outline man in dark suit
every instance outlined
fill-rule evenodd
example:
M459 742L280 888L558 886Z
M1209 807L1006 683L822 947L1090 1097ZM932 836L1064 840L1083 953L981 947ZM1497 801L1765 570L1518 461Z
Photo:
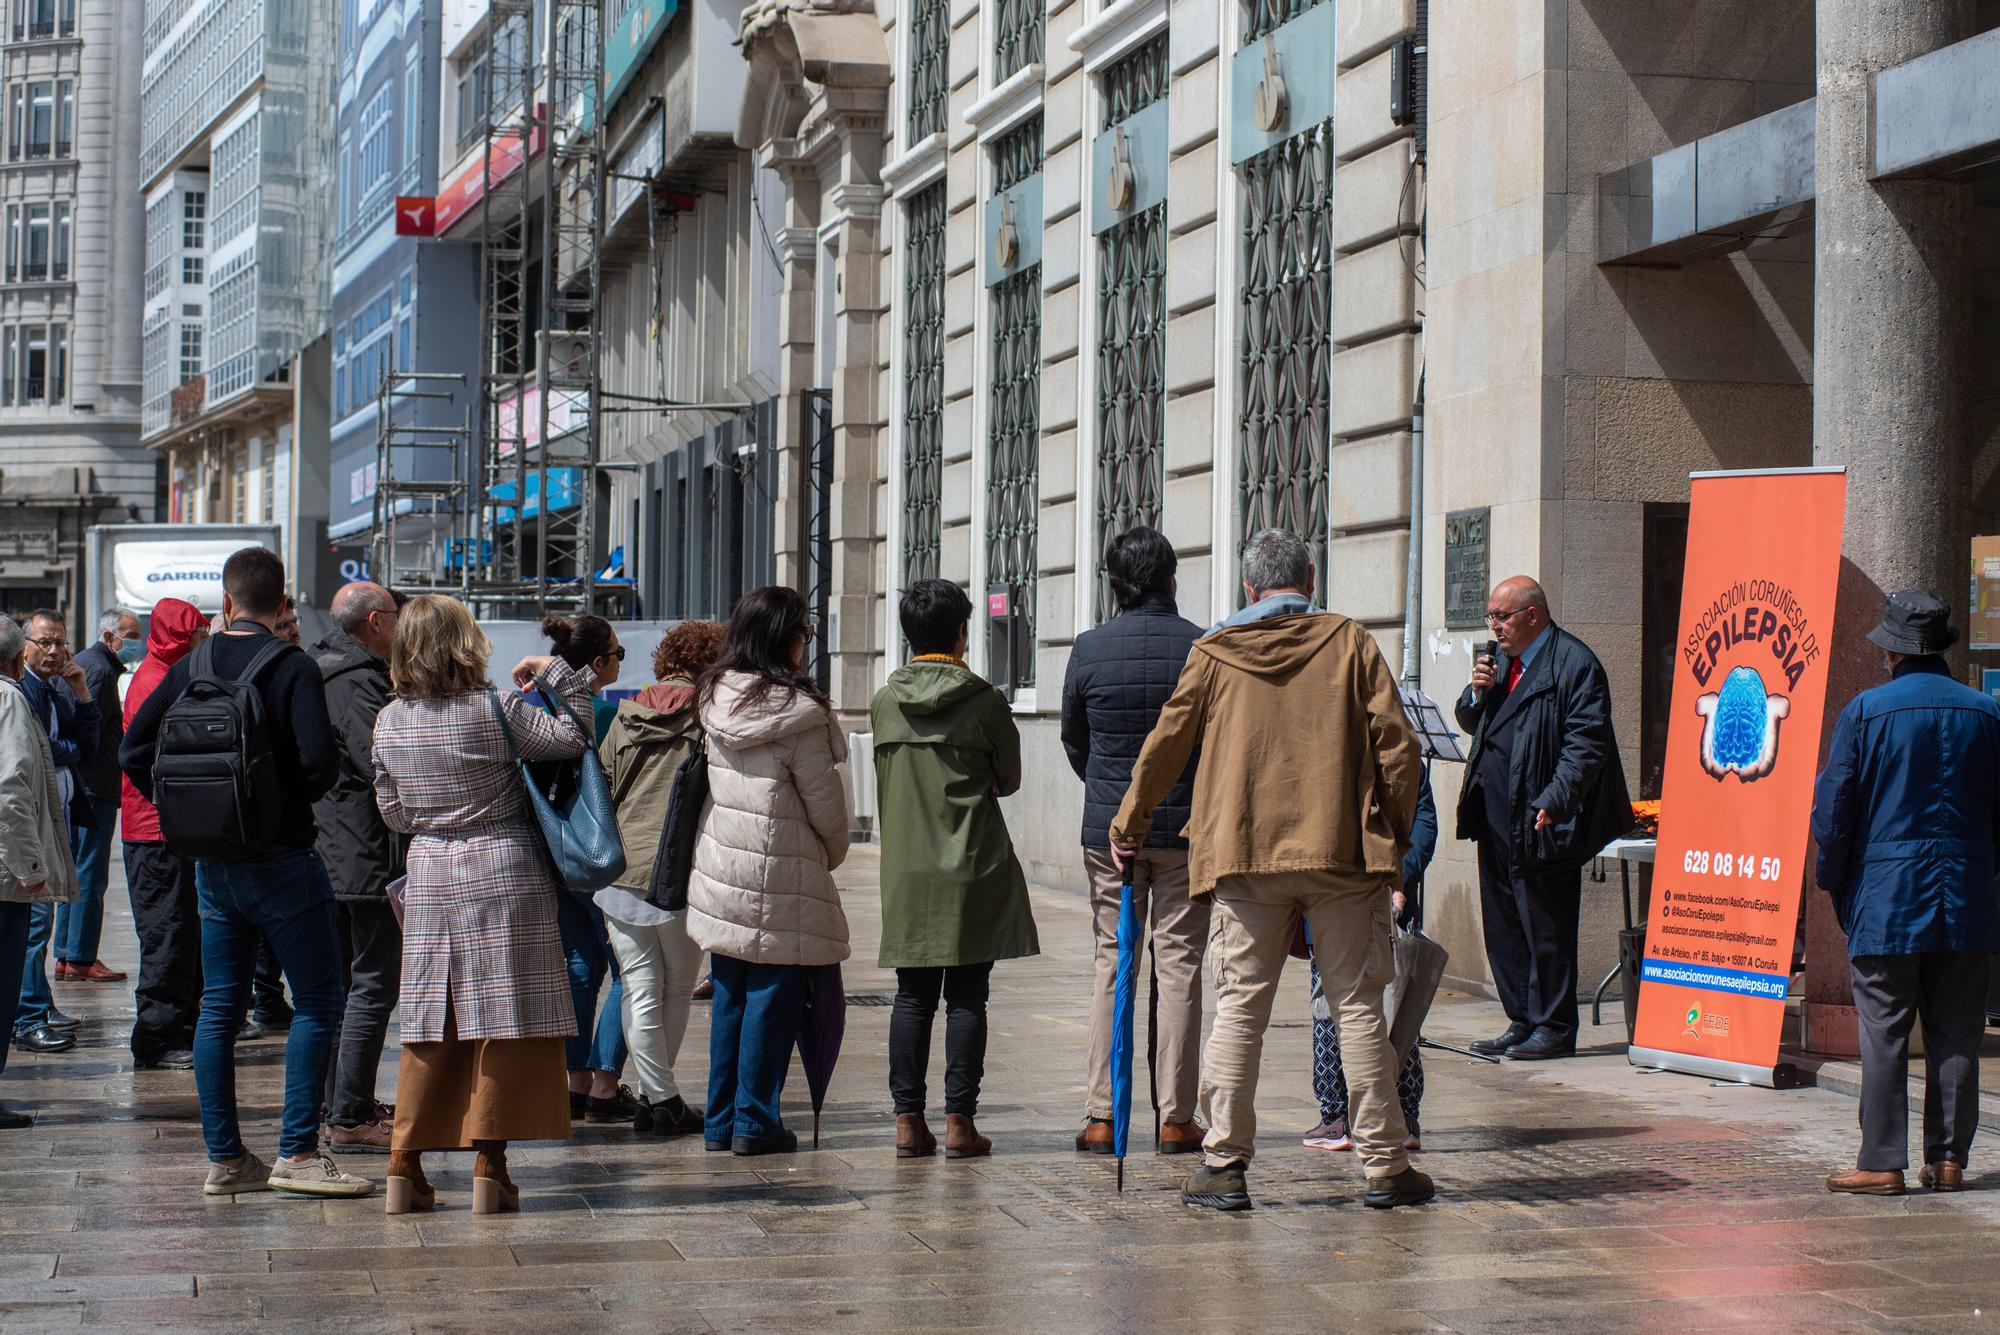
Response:
M1482 656L1455 710L1461 727L1475 735L1457 813L1459 838L1478 841L1484 939L1493 982L1510 1022L1503 1035L1471 1045L1476 1050L1526 1060L1573 1056L1578 1029L1577 940L1583 864L1632 825L1629 797L1612 725L1608 677L1591 649L1552 623L1545 593L1532 578L1514 576L1492 590L1487 618L1500 650L1498 659Z
M138 617L131 610L116 606L101 614L98 639L75 656L100 717L95 756L75 772L82 792L76 809L88 811L72 830L72 846L79 882L78 900L56 908L54 930L55 980L107 983L124 981L127 974L107 968L98 957L104 896L108 880L112 841L119 813L122 776L116 760L123 731L119 679L144 657L145 644Z

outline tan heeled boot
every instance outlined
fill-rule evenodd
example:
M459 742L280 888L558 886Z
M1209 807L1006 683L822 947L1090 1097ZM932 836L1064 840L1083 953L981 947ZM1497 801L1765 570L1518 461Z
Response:
M423 1172L419 1151L391 1150L385 1187L385 1214L396 1215L417 1211L432 1211L435 1205L435 1191Z
M990 1156L992 1146L991 1141L977 1131L973 1118L964 1115L946 1114L946 1157L952 1159Z
M898 1158L930 1157L936 1154L937 1140L928 1128L923 1113L916 1113L898 1114L896 1118L896 1154Z
M508 1175L505 1156L506 1141L474 1141L475 1156L472 1214L486 1215L519 1211L520 1192Z

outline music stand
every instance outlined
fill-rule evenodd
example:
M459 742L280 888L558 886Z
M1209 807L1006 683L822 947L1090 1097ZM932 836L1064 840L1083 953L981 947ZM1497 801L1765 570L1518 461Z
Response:
M1399 689L1407 718L1421 741L1426 767L1432 760L1441 759L1461 763L1468 760L1457 732L1443 714L1440 705L1413 684L1406 684ZM1494 1064L1499 1064L1500 1057L1424 1038L1419 1034L1418 1047L1448 1051ZM1421 904L1416 919L1421 923Z

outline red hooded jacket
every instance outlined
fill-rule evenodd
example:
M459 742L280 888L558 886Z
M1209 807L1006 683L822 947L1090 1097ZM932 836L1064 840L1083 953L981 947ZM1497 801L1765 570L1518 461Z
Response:
M171 667L189 652L196 632L208 629L209 618L189 603L168 597L157 602L152 610L146 656L135 671L124 701L123 720L128 727L141 705L166 676ZM129 778L121 777L122 840L132 842L156 842L162 839L156 807L137 792Z

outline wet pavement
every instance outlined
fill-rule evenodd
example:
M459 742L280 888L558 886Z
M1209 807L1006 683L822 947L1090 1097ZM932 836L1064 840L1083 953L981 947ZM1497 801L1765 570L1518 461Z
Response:
M635 1141L630 1131L580 1126L569 1144L524 1146L513 1157L525 1204L518 1217L470 1216L470 1155L431 1156L438 1212L387 1219L379 1200L324 1202L264 1194L209 1201L191 1074L131 1071L129 985L56 984L58 1007L86 1019L77 1050L10 1057L0 1096L37 1114L33 1130L0 1133L0 1330L161 1328L404 1331L956 1330L1317 1331L1970 1330L2000 1311L2000 1194L1975 1165L1963 1195L1833 1198L1820 1178L1853 1162L1855 1103L1833 1092L1756 1090L1628 1068L1615 1005L1575 1061L1492 1066L1444 1051L1428 1053L1421 1164L1441 1185L1434 1205L1381 1213L1362 1208L1359 1164L1297 1142L1313 1122L1303 968L1266 1046L1253 1212L1225 1217L1181 1207L1172 1188L1191 1160L1134 1154L1120 1196L1109 1161L1074 1155L1087 1019L1089 916L1079 898L1037 892L1044 955L995 970L982 1127L997 1143L990 1161L896 1160L885 1077L890 974L850 965L849 1031L817 1152L751 1160L703 1153L698 1140ZM282 1039L239 1050L246 1139L265 1157L275 1152ZM843 871L859 960L872 962L877 923L870 853ZM1431 1037L1459 1043L1502 1027L1491 1003L1447 996L1432 1017ZM136 962L122 887L114 883L103 956L118 969ZM680 1073L695 1088L705 1076L706 1009L697 1005ZM794 1073L787 1116L810 1134L804 1086ZM384 1160L350 1155L343 1165L380 1179ZM392 1098L394 1047L385 1058L382 1095Z

